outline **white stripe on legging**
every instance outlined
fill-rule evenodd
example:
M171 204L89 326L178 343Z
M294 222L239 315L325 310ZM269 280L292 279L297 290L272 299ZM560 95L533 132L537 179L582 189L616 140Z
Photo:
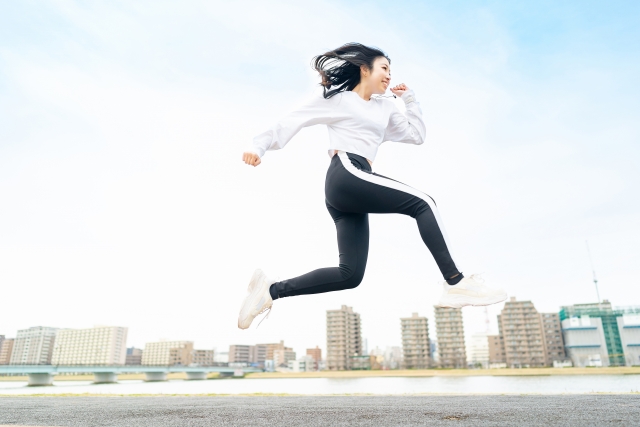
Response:
M427 195L411 187L396 181L364 172L356 168L351 162L345 151L338 151L337 153L345 169L358 178L374 184L404 192L424 200L430 207L434 215L450 255L458 271L460 271L458 268L454 258L449 241L437 208L433 200Z

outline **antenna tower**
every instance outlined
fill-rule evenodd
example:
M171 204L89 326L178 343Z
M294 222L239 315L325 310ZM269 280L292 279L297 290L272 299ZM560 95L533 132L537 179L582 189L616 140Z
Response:
M588 243L588 239L586 242L586 246L589 259L592 271L594 285L595 285L598 301L600 304L600 300L598 288L598 282L590 251Z

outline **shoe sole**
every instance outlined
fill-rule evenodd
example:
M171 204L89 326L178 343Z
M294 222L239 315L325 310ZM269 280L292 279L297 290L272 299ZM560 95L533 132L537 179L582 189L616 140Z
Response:
M466 306L485 306L494 304L507 300L507 295L506 294L484 297L480 298L476 297L472 297L461 295L448 295L446 300L441 300L435 307L441 307L460 308Z
M252 290L243 302L238 319L238 329L248 329L255 318L259 314L253 315L248 311L257 304L257 303L268 290L270 286L269 282L262 271L258 269L255 271L249 286ZM259 282L262 281L262 286L257 288ZM241 326L248 321L245 327ZM245 322L241 321L245 318Z

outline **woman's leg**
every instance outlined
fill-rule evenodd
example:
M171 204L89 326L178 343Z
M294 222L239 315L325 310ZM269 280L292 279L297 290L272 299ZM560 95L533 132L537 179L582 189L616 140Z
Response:
M334 208L327 203L327 208L336 225L339 254L339 266L335 267L318 269L294 278L275 283L269 288L272 299L291 296L321 293L356 288L361 282L365 271L368 253L369 235L368 217L366 213L345 213Z
M431 253L445 279L452 285L458 283L463 277L453 258L435 203L431 197L395 180L373 173L367 163L362 161L360 156L339 152L332 160L333 173L328 177L326 191L328 202L341 211L367 213L398 213L408 215L416 219L421 237ZM340 188L340 191L331 191L335 188Z

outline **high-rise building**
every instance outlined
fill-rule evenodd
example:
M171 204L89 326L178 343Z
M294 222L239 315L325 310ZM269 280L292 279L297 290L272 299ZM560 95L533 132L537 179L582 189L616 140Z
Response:
M321 365L322 359L322 353L321 349L317 346L315 348L307 349L306 350L306 355L310 356L312 357L314 361L314 365L313 370L319 370Z
M531 301L516 301L516 297L512 297L505 304L501 313L498 317L499 330L503 338L505 353L505 363L511 368L547 366L547 358L541 317Z
M181 365L186 366L190 365L192 361L193 341L159 341L161 342L146 343L142 356L142 365L163 366Z
M466 368L467 364L462 313L461 308L439 307L435 307L435 316L437 340L437 345L439 356L439 366L445 368Z
M327 310L327 368L330 370L348 370L352 368L352 357L362 356L362 346L361 323L360 315L354 312L352 307L343 306L337 310Z
M404 367L408 369L425 369L431 367L430 344L428 328L428 321L426 317L419 316L418 313L412 313L412 316L407 318L401 318L401 329Z
M18 330L13 346L10 362L11 365L37 365L41 364L50 365L53 352L56 335L58 329L56 328L38 326L22 330Z
M199 366L214 366L214 350L209 350L195 349L194 351L193 349L192 365Z
M127 327L120 327L101 326L87 329L64 329L57 332L51 363L55 365L123 365L126 359L126 351Z
M560 318L558 313L540 313L544 337L546 355L546 360L545 364L548 366L553 366L555 362L563 362L567 360L564 343Z
M12 352L15 339L11 338L5 338L0 345L0 365L8 365L10 362Z
M639 363L635 358L635 353L640 343L640 336L634 338L634 332L640 325L636 326L633 319L640 315L640 307L632 307L613 309L610 301L604 300L600 303L586 304L579 304L561 307L559 317L561 322L566 352L574 366L620 366Z
M132 347L131 348L127 348L126 354L125 365L141 365L142 361L142 356L143 350L138 348Z

